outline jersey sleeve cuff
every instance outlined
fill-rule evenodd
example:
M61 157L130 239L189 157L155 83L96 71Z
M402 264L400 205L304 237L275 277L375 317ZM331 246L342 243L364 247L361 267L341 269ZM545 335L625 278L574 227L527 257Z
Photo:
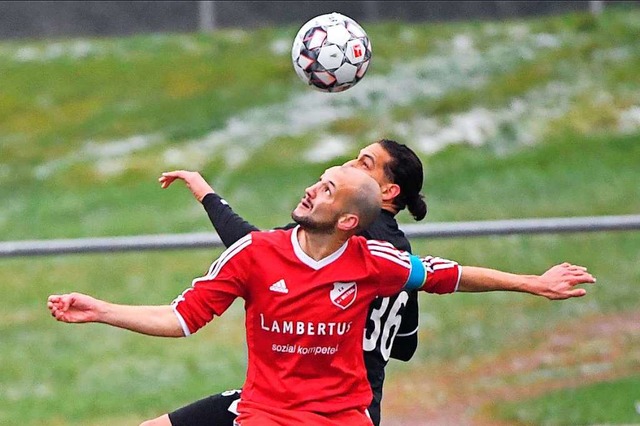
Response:
M172 309L178 320L183 331L185 337L187 337L191 335L191 333L184 319L180 313L178 312L177 307L173 304Z
M207 193L203 198L201 203L204 205L210 205L219 202L219 203L224 205L228 205L227 201L219 195L216 193Z
M455 287L453 291L454 293L458 291L461 279L462 273L462 265L458 265L458 276L457 281Z
M402 333L398 332L396 335L396 337L406 337L411 336L417 333L419 328L419 326L412 331L406 333Z

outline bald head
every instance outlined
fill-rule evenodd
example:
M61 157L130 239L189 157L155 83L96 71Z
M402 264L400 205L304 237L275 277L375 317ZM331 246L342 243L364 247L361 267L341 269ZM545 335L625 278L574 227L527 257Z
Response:
M376 219L380 212L382 205L382 200L380 188L378 184L370 175L359 169L353 167L342 166L334 168L340 176L340 180L344 186L341 190L343 206L342 213L349 213L358 216L359 220L356 232L362 231L370 226Z

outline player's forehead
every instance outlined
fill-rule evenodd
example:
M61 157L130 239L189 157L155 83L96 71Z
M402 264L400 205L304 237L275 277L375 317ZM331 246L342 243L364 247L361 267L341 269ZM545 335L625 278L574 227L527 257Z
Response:
M371 179L366 173L356 168L344 166L334 166L325 170L319 180L324 183L329 184L338 188L349 186L352 186L352 184L357 183L363 179Z
M340 182L344 180L344 171L342 166L334 166L325 170L320 177L320 181L326 183L330 182L335 184L336 182Z
M366 160L370 161L377 167L383 167L390 159L390 155L383 146L379 143L373 143L361 149L359 153L357 158L360 160Z

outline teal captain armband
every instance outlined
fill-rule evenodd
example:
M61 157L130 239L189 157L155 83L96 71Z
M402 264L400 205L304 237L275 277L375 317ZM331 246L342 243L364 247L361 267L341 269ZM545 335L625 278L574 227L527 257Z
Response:
M411 269L408 279L403 288L409 290L413 290L420 289L424 284L426 280L426 270L422 262L419 257L414 255L410 255Z

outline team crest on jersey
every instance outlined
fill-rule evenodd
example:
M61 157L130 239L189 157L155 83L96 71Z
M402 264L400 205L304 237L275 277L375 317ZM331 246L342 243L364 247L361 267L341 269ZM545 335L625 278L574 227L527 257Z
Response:
M347 308L355 301L357 293L357 287L355 282L349 282L345 283L341 282L335 282L333 288L330 292L330 298L333 304L343 309Z

